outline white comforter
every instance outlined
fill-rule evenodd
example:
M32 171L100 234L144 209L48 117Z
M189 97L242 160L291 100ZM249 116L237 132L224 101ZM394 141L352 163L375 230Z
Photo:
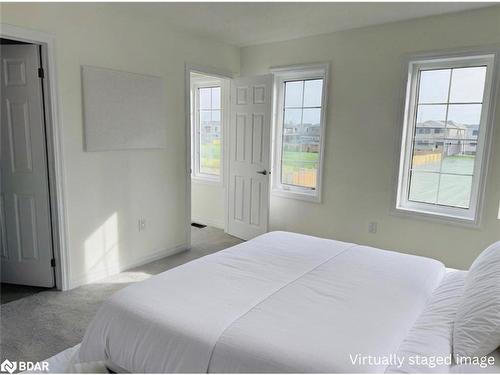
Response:
M125 370L133 372L384 372L389 365L356 361L356 354L377 356L395 354L445 274L445 267L439 261L341 242L285 232L272 232L226 250L196 260L121 290L104 303L88 329L77 356L77 362L108 361Z

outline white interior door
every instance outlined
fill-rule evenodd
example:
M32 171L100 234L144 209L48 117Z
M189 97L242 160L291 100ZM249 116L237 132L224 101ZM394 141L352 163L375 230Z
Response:
M231 90L231 117L229 135L229 168L228 217L227 230L229 234L244 239L249 239L266 232L268 228L269 198L270 142L272 107L272 91L273 75L268 75L254 77L233 79Z
M53 256L51 235L45 133L41 80L38 73L40 59L38 47L33 45L1 45L1 131L0 168L1 274L1 282L49 287L54 286L54 274L51 262Z

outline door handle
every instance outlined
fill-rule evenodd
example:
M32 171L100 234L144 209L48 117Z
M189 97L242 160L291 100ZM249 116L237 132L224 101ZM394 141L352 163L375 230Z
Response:
M263 171L257 171L256 173L264 175L267 175L267 171L265 170L261 170Z

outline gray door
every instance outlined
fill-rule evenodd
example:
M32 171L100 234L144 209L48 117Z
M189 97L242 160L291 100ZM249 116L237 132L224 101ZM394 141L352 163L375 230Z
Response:
M54 273L50 262L53 256L50 219L47 162L41 79L38 75L40 57L38 47L33 45L1 45L1 80L0 93L1 105L0 160L1 278L2 282L48 287L54 286Z

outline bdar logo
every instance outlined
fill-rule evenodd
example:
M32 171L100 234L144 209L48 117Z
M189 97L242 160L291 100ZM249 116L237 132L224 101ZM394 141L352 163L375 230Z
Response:
M3 372L8 372L11 374L15 371L17 367L17 363L16 362L12 362L7 359L3 361L0 366L0 370Z

